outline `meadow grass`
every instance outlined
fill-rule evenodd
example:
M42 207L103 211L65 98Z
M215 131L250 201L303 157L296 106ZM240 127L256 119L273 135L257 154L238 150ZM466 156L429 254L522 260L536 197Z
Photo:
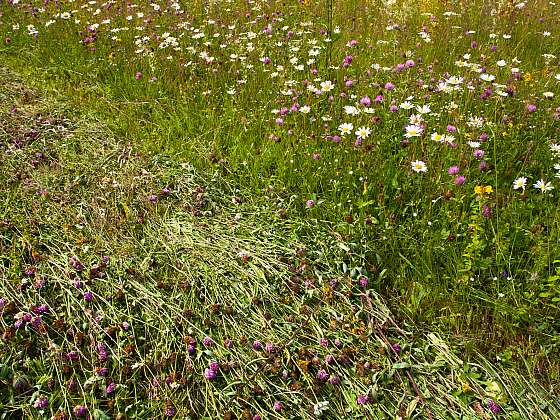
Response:
M557 417L552 395L558 390L559 223L556 194L560 160L558 141L558 11L551 3L539 2L523 6L505 2L419 2L231 2L140 4L68 2L1 3L2 63L22 75L25 84L4 70L3 169L5 231L2 251L4 351L5 408L32 418L39 393L51 396L46 413L75 410L80 401L94 417L103 412L147 418L172 413L213 418L218 415L311 418L322 400L331 402L324 416L430 416L437 418L489 415L488 397L499 402L510 415L525 418ZM41 302L53 307L48 329L21 319ZM95 374L107 362L96 355L98 342L111 349L109 376ZM56 99L43 104L26 85ZM36 329L45 334L44 346L32 344ZM73 364L64 358L73 351L83 352ZM342 349L331 348L339 331ZM103 388L115 383L114 398ZM15 386L25 372L27 386ZM205 335L218 344L202 345ZM336 374L341 384L326 384ZM328 338L329 351L318 343ZM348 135L340 127L352 123ZM284 409L274 411L276 399Z

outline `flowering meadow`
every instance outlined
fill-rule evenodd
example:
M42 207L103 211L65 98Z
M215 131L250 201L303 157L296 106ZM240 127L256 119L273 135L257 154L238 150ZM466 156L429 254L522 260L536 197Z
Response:
M0 0L0 419L425 419L560 419L560 80L560 4L551 1L421 0L166 0L142 1L92 0Z

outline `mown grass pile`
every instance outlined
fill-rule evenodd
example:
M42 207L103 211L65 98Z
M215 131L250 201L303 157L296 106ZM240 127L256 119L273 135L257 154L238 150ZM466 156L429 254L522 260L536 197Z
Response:
M558 10L553 3L471 2L296 2L256 1L123 3L92 1L19 1L0 2L1 58L43 93L39 98L5 70L0 138L2 149L2 329L2 403L10 415L134 416L141 418L162 416L278 418L418 416L434 418L509 414L523 418L558 417L558 409L538 382L554 392L558 379L560 241L556 193L560 174L558 30ZM67 105L40 99L50 93ZM463 363L453 349L463 350Z

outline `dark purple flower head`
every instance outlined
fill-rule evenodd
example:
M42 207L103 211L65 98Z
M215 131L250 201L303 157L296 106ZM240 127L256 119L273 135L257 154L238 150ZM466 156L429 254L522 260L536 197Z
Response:
M358 280L360 287L365 288L367 288L368 284L368 279L367 277L362 275L363 276L360 276Z
M206 368L204 372L204 377L208 380L212 381L216 379L217 376L216 371L209 368Z
M140 80L142 78L143 74L140 72L136 72L135 74L135 78L136 80Z
M78 405L73 408L73 412L76 417L81 418L85 417L87 414L87 408L84 406L82 405Z
M274 352L275 348L275 347L274 343L270 342L267 342L265 346L265 351L266 353L270 353Z
M262 420L262 417L258 414L256 414L253 416L253 420Z
M85 301L90 302L93 300L93 293L90 291L86 291L83 296Z
M360 405L364 405L368 403L369 402L369 398L368 396L364 394L361 394L357 396L357 404Z
M324 338L322 338L319 340L319 344L323 347L327 348L329 344L328 339Z
M41 326L42 322L42 318L39 316L37 316L32 319L31 324L34 328L39 328Z
M317 373L318 374L316 376L319 380L324 382L328 380L330 376L324 369L320 369Z
M105 345L102 343L98 343L96 347L97 347L98 357L99 361L103 362L107 360L108 356Z
M342 346L342 341L338 338L334 340L334 344L337 348L341 348Z
M103 368L99 368L96 372L97 376L101 376L102 377L106 376L108 372L108 368L104 367Z
M253 349L256 350L261 350L262 348L262 344L259 340L255 340L252 345Z
M43 395L39 395L35 401L33 405L34 408L39 409L44 409L48 404L48 399L47 397Z
M44 304L37 307L36 312L40 314L44 314L49 312L50 310L48 304Z
M67 353L66 356L70 361L77 361L79 359L79 355L78 352L74 351L71 351Z
M483 217L487 219L490 219L492 214L491 209L488 205L485 204L483 207L482 212Z
M106 392L107 394L111 394L115 390L116 386L117 385L113 382L111 382L106 388Z
M395 353L400 354L401 350L401 348L400 344L396 343L395 343L391 345L392 348Z
M325 357L325 362L327 365L331 365L334 364L335 360L334 356L330 354Z
M77 271L82 271L85 267L79 260L77 256L72 256L70 259L70 265Z
M503 410L494 400L490 399L487 401L488 407L493 414L498 414L502 412L503 412Z
M167 417L171 417L175 416L176 412L176 408L175 407L171 401L167 401L165 405L164 415Z
M219 369L219 363L215 360L211 360L209 363L209 367L211 370L218 371Z
M332 376L329 381L330 384L335 386L340 384L340 378L336 375L332 375Z

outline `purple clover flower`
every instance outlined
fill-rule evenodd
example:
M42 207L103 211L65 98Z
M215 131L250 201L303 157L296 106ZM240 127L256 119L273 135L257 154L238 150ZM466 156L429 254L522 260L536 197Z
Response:
M85 417L87 414L87 408L84 406L82 405L78 405L73 408L73 412L76 417L81 418Z
M44 409L48 404L48 399L47 397L43 395L39 395L35 401L33 405L33 407L40 410L40 409Z
M369 398L368 396L364 394L361 394L357 396L357 404L360 405L364 405L368 403L369 402Z
M360 276L358 280L360 287L365 288L367 288L368 284L368 279L367 277L362 275L363 276Z
M330 376L324 369L320 369L317 373L316 378L317 376L317 379L324 382L328 380Z
M465 183L466 179L466 177L461 175L456 177L454 182L456 186L459 186Z
M106 392L107 394L111 394L115 390L116 386L117 385L113 382L111 382L106 388Z
M336 375L332 375L332 376L329 381L330 384L335 386L340 384L340 378Z
M456 175L459 171L459 167L457 166L451 166L448 170L448 174L452 175Z
M210 368L206 368L204 372L204 377L208 380L212 381L216 379L217 375L216 371Z
M494 400L490 399L487 402L488 407L493 414L498 414L502 412L503 412L503 410L500 405L497 404Z

